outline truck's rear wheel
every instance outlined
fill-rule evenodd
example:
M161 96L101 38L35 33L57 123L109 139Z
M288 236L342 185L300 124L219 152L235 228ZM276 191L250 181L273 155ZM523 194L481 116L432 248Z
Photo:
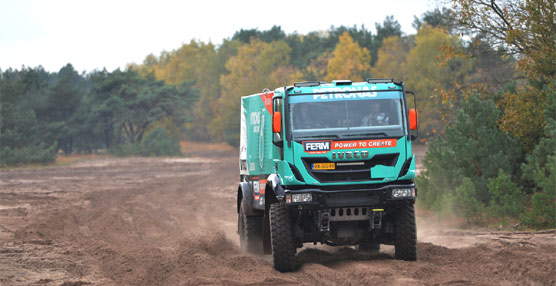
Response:
M394 223L395 229L395 257L398 259L402 259L408 261L414 261L417 259L416 238L416 229L414 208L413 204L408 203L400 206L395 215Z
M240 246L242 250L250 253L259 255L262 254L262 217L255 217L247 216L245 212L245 207L242 201L240 208L240 211L238 215L238 228L240 239Z
M274 261L274 268L281 272L289 272L295 270L296 266L296 261L295 257L296 251L296 245L292 230L292 226L290 218L284 203L276 203L271 205L270 210L271 237L272 249Z

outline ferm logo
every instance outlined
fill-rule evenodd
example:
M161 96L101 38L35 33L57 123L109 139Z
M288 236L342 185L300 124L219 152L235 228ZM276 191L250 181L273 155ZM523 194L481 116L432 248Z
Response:
M331 141L306 141L308 142L303 142L304 150L306 152L308 152L312 154L321 153L325 153L331 150Z

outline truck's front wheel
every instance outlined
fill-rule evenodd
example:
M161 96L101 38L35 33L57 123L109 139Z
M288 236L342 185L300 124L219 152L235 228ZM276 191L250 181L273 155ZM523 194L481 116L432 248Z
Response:
M281 272L289 272L295 270L296 264L295 253L296 255L296 245L292 230L292 224L287 209L283 203L276 203L271 205L270 210L271 237L274 262L274 268Z
M416 229L414 208L413 204L407 203L400 206L395 215L394 223L395 227L395 257L398 259L402 259L408 261L414 261L417 259L416 238Z
M254 254L262 254L262 217L251 217L246 215L245 211L245 207L242 201L240 208L240 211L238 215L238 230L240 238L240 248L244 251Z

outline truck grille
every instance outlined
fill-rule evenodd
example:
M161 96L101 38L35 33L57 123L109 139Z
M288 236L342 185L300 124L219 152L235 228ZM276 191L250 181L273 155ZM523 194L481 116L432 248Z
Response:
M375 156L369 160L349 161L334 161L337 167L333 170L313 170L311 166L315 163L330 163L333 162L324 157L318 157L302 158L302 160L308 173L317 180L324 183L329 182L354 181L367 181L372 180L370 174L370 168L371 168L377 165L392 166L396 165L399 154L395 153L396 154L383 154Z

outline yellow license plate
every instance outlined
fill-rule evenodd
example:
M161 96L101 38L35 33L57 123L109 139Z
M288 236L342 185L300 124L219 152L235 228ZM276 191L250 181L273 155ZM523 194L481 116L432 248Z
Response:
M313 164L312 165L312 169L315 170L334 170L335 168L335 163L315 163Z

